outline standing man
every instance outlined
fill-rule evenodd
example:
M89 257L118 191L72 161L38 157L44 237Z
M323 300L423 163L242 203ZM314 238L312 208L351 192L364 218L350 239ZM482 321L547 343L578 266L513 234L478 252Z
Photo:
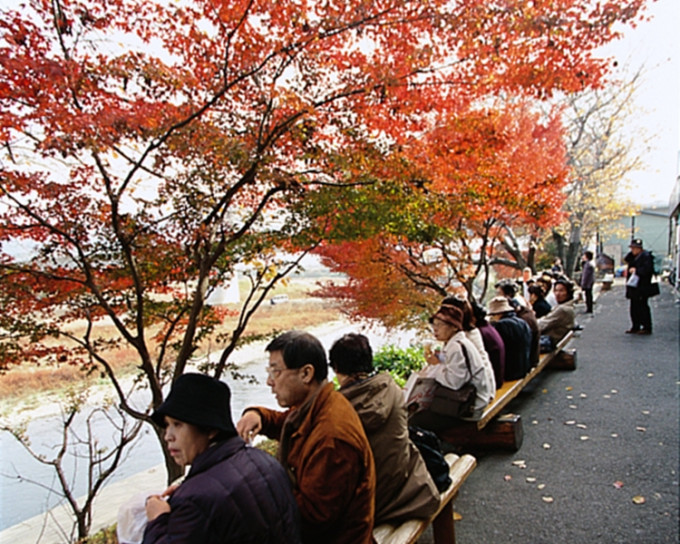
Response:
M651 313L648 302L651 286L651 282L654 271L653 258L650 252L643 249L642 239L633 239L629 245L630 251L624 259L628 265L627 274L628 282L634 274L638 279L635 286L626 284L626 296L630 301L630 315L633 326L625 333L647 335L652 334L652 326Z
M301 514L302 541L306 544L368 544L373 542L376 476L372 451L358 415L350 402L327 381L328 368L325 350L317 338L303 331L289 331L275 338L265 349L269 352L268 383L280 407L287 408L284 412L258 407L246 409L236 428L241 437L248 440L260 432L279 441L278 457L293 483L293 492Z
M592 292L595 279L595 271L592 263L593 255L592 251L585 251L582 258L582 271L580 283L580 286L585 295L586 309L586 313L593 314L593 294Z

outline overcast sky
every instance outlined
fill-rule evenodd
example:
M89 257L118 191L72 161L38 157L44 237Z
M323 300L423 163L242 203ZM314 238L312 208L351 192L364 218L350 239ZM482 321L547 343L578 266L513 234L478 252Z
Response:
M631 120L631 131L636 132L636 127L643 127L647 134L653 137L652 149L648 151L640 147L639 151L648 166L646 170L634 173L631 177L634 184L631 195L640 204L667 204L678 174L678 154L680 150L680 31L680 0L648 0L648 12L654 19L639 25L636 29L626 32L624 38L607 48L606 52L615 56L621 66L630 65L632 72L644 65L644 79L636 100L639 112Z

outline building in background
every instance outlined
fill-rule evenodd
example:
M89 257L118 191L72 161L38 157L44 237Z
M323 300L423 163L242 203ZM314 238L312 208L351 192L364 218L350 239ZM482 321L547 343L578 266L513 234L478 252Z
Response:
M678 291L678 273L680 270L680 174L676 179L675 185L669 201L670 214L669 241L669 253L670 257L669 276L669 281Z
M624 237L612 237L602 243L601 253L613 262L616 269L620 272L623 267L623 257L628 253L630 240L634 238L641 238L645 249L652 252L655 259L655 267L658 272L670 270L671 261L670 234L669 218L672 210L671 206L651 206L641 209L633 215L622 217L620 221L620 231L629 233Z

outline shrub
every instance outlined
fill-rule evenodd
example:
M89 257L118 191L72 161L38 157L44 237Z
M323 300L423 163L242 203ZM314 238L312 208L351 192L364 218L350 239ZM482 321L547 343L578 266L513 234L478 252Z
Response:
M373 362L374 366L377 370L389 372L398 384L403 388L411 372L419 370L425 366L425 360L422 346L411 346L407 348L402 348L392 345L385 345L376 352L373 357Z

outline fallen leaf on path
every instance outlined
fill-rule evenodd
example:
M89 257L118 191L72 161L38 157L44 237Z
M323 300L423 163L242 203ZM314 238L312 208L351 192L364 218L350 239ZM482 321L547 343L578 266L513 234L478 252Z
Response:
M576 405L570 405L569 408L572 409L576 409L579 407Z
M504 478L505 481L509 481L512 480L512 476L510 475L505 475Z
M604 397L602 398L609 399L611 398L611 395L606 394L602 396Z
M588 427L584 424L577 424L576 426L581 429L585 429Z
M573 388L572 386L568 386L565 388L567 391L571 391Z
M537 420L532 420L532 425L538 425L539 421Z
M585 441L589 440L589 436L586 436L584 435L580 437L580 440Z
M523 460L516 460L512 462L513 467L514 466L516 466L522 469L526 468L526 462Z
M457 512L454 512L453 517L454 521L461 521L463 518L461 514Z
M612 388L611 393L616 394L618 393L618 390L614 389L613 390Z
M553 503L554 500L553 497L548 496L544 496L543 498L542 496L542 500L547 503Z
M545 389L545 387L542 391L543 394L547 394L548 393L548 389Z
M551 445L547 443L545 443L542 445L543 449L547 449L546 450L551 448Z
M643 504L647 501L646 500L643 496L638 496L640 495L633 497L632 501L636 504L639 505Z
M569 400L572 400L573 399L573 395L568 395L565 397Z
M572 425L576 424L576 421L574 420L569 420L564 423L566 425Z
M580 398L585 398L583 399L587 398L587 394L583 393L581 393L580 396Z
M527 477L526 480L527 483L534 483L536 482L536 478L534 477Z
M644 410L643 409L642 414L647 415L651 414L650 413L650 411L648 410Z
M649 373L648 372L647 377L652 378L650 377L654 377L654 373Z
M616 438L618 438L619 434L618 436L618 433L611 433L611 437Z
M623 482L619 481L617 481L613 483L613 486L618 489L621 489L623 486L624 485Z
M537 487L537 489L541 490L545 488L545 484L539 484Z
M642 432L646 432L646 428L645 427L637 426L636 429L637 431Z

